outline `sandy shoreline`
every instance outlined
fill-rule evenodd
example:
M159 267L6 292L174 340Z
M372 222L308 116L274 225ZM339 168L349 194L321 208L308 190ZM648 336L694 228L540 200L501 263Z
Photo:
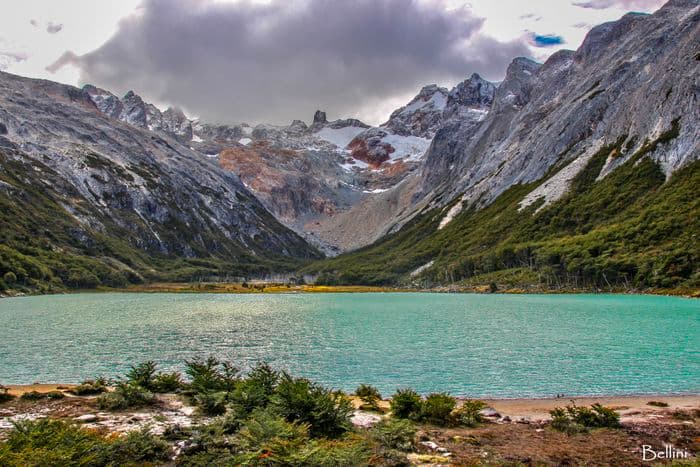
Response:
M597 403L613 408L620 413L622 420L634 421L644 419L653 418L656 413L672 410L700 409L700 394L695 395L646 395L612 396L579 396L555 398L523 398L501 399L486 398L481 399L501 414L513 418L526 418L533 421L549 419L549 411L557 407L562 407L568 405L573 401L577 406L587 406ZM6 385L10 394L19 396L24 393L33 391L46 392L69 389L77 384L29 384L27 385ZM666 407L660 407L648 405L650 401L664 402L669 405ZM389 401L384 399L379 405L389 409ZM360 405L358 400L355 405Z

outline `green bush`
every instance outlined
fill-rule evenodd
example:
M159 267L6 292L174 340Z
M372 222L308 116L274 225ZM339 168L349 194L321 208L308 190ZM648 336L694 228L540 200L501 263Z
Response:
M586 407L579 407L572 403L572 404L564 408L558 407L549 412L552 417L551 427L555 429L570 434L584 432L591 428L620 428L619 414L610 408L605 407L600 404L593 404L590 408Z
M170 458L170 453L171 449L168 443L160 438L149 433L148 429L145 428L140 430L130 432L123 436L116 439L108 448L108 457L110 465L118 466L123 465L142 465L146 463L157 461L168 461Z
M235 387L239 379L238 377L240 370L229 362L223 362L212 356L204 360L198 358L190 361L186 361L186 373L191 378L190 389L195 393L205 393L217 391L232 391Z
M107 380L101 377L94 380L85 380L79 385L69 390L70 393L78 396L93 395L100 394L106 391L107 385Z
M45 397L49 399L61 399L65 398L65 394L63 392L59 391L51 391L46 393L45 392Z
M303 378L295 378L283 373L273 398L273 405L278 412L289 421L308 424L312 436L337 437L350 430L352 426L350 420L353 410L351 403L342 393L324 388Z
M168 444L145 431L137 431L113 440L107 440L94 431L83 429L73 424L49 419L41 419L33 421L15 422L13 430L9 432L6 442L0 443L0 465L8 467L31 466L67 466L92 467L126 465L142 465L169 459L169 448Z
M98 408L105 410L124 410L130 408L147 406L155 404L155 396L147 390L135 384L127 382L118 382L115 387L114 391L100 395L96 400Z
M423 402L420 395L410 388L408 389L399 389L392 397L390 405L393 416L406 419L418 419L422 411Z
M170 373L162 372L155 375L152 382L151 390L156 393L172 393L177 391L183 387L183 382L181 374L178 372L172 372Z
M484 417L479 412L487 406L485 402L478 400L465 400L460 408L459 407L455 413L455 424L468 427L475 427L484 421Z
M0 404L14 399L16 397L13 395L9 394L9 388L6 387L2 385L0 385Z
M194 399L201 412L206 415L212 416L221 415L225 413L227 409L227 393L224 391L219 391L213 392L201 392L195 395Z
M389 449L395 449L404 452L409 452L413 450L416 431L416 427L410 420L390 418L379 421L371 430L371 437L383 447Z
M66 465L83 467L105 465L107 460L105 455L107 446L106 441L94 432L80 429L76 426L63 422L47 419L40 419L33 421L15 422L13 430L9 433L6 441L0 444L0 465L9 467L20 466L61 466Z
M437 425L444 426L451 423L451 414L456 405L456 399L453 397L445 393L434 393L429 395L428 395L422 405L420 414L421 420Z
M41 393L37 391L29 391L31 392L26 392L21 395L20 400L31 401L41 400L47 397L45 393Z
M157 364L152 361L147 361L135 366L132 366L125 376L128 382L141 387L149 391L157 393L163 393L174 392L180 389L183 385L182 377L179 372L166 373L157 371Z
M241 416L246 416L256 409L266 407L274 393L280 377L279 373L263 362L253 368L245 379L238 382L234 390L229 395L229 400L234 411Z
M378 407L377 403L381 399L381 395L378 389L370 385L360 384L356 390L355 395L359 397L364 403L372 408L377 409Z
M136 385L148 390L152 390L157 366L154 361L147 361L131 367L126 376L127 381L132 384Z
M6 284L11 286L12 285L16 282L17 282L17 277L15 273L11 271L9 271L4 274L3 273L2 279Z

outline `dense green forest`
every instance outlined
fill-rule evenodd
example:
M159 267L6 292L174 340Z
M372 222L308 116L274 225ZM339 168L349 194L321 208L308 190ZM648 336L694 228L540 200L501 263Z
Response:
M423 213L399 231L363 249L309 266L305 271L319 274L319 281L328 284L401 284L427 286L456 283L467 285L486 284L513 286L537 284L542 287L587 289L696 288L700 283L698 267L700 256L700 200L696 194L700 183L700 162L696 161L680 170L667 180L660 167L648 155L666 142L676 137L679 129L677 120L671 129L652 142L647 141L628 160L602 179L597 179L606 161L622 154L624 138L598 151L574 179L568 192L563 198L539 210L543 200L519 211L519 203L526 195L563 167L555 167L540 180L530 184L512 186L485 209L467 208L440 231L438 225L450 206ZM432 261L433 265L418 275L411 276L411 272Z

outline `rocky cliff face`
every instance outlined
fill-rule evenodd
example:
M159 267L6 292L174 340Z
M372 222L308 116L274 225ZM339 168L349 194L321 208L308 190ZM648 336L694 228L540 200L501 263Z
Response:
M446 203L463 192L461 207L472 204L487 205L511 186L538 180L554 167L561 167L560 171L525 200L523 206L542 198L549 204L566 193L569 182L600 148L621 140L624 146L621 153L610 155L600 173L602 178L640 150L651 145L650 156L660 163L667 175L700 157L698 119L700 115L697 60L700 8L697 1L673 0L653 15L628 14L618 21L604 24L593 28L578 51L560 51L541 65L522 58L513 61L504 80L497 89L491 111L478 125L447 125L440 130L427 155L421 176L422 195L440 197L439 203ZM651 144L663 136L678 131L678 136L663 144Z
M454 288L478 286L536 290L558 288L579 290L669 288L693 291L700 285L699 206L700 164L700 1L672 0L653 15L631 14L592 29L578 51L558 51L542 65L524 58L514 59L494 93L489 86L479 116L470 109L445 115L418 174L410 176L400 185L404 205L386 210L394 220L389 230L394 233L358 251L309 267L327 283L408 284L453 284ZM453 91L455 95L481 96L481 93ZM462 90L485 89L468 83Z
M259 265L317 257L318 253L296 234L279 224L234 174L221 168L216 162L181 144L191 131L190 124L181 112L171 110L161 113L130 92L121 100L106 92L90 86L82 90L46 81L28 79L0 72L0 121L4 129L0 142L3 158L2 173L8 177L5 182L18 206L26 201L27 219L32 220L32 199L20 182L31 173L34 186L42 187L43 193L64 212L56 212L57 219L70 219L68 236L73 248L86 252L101 244L100 250L106 250L107 238L156 258L215 258L229 263L228 272L238 269L245 275ZM47 248L59 233L48 233ZM102 253L118 259L117 252ZM52 248L65 248L65 244L55 244Z

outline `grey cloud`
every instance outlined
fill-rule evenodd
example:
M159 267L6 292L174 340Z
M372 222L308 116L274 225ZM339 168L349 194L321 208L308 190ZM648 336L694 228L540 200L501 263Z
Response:
M60 32L63 28L63 24L56 24L50 21L47 25L46 30L48 33L53 34Z
M503 43L479 33L483 22L466 9L449 10L438 0L357 0L307 0L295 2L275 0L268 4L214 2L210 0L146 0L136 15L122 20L117 33L100 48L80 57L67 53L48 69L55 70L68 63L80 66L82 80L122 93L132 89L155 102L175 104L207 121L289 122L293 118L308 119L316 108L326 109L330 116L361 116L380 100L416 91L426 83L454 83L476 71L489 78L501 78L509 62L516 56L530 54L523 40Z
M605 9L613 7L616 7L632 11L650 11L659 8L666 0L590 0L583 2L573 2L573 5L585 8L600 9Z

